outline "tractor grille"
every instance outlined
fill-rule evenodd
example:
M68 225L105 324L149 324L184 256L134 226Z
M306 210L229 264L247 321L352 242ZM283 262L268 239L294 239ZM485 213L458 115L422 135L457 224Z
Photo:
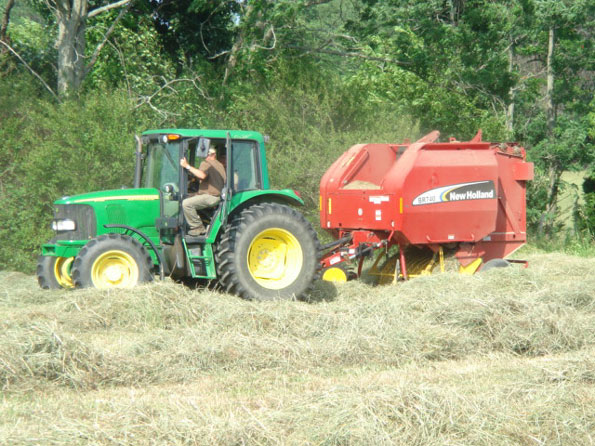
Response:
M95 212L91 206L82 204L71 204L67 205L54 205L54 219L63 219L67 218L76 221L76 231L65 231L57 232L55 238L57 240L86 240L95 237L97 233Z

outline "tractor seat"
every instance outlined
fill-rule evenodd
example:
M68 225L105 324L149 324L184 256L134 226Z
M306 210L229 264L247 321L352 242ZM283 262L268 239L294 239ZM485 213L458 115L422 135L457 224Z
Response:
M206 225L208 225L216 214L219 209L219 204L215 207L207 208L199 210L198 213L206 227Z

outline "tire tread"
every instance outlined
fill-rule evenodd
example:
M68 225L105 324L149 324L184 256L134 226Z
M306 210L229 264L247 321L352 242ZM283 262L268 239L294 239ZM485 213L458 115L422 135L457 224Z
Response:
M320 244L317 236L312 226L301 213L285 205L274 203L259 203L248 207L236 214L231 216L230 220L215 250L216 269L219 283L226 292L236 294L245 299L261 299L262 297L251 291L248 285L242 281L235 258L235 250L243 234L248 230L261 222L263 218L273 215L278 215L292 220L305 229L304 236L313 243L316 255L314 272L306 284L296 297L301 298L309 293L314 283L320 276L319 258L320 254ZM280 296L288 299L292 296Z

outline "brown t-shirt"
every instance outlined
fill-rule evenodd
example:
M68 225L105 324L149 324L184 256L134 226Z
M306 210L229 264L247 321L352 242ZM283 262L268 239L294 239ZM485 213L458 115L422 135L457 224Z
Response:
M217 159L208 161L204 160L200 165L199 170L203 171L206 175L206 178L200 182L198 193L201 194L209 194L215 196L219 196L223 187L225 186L226 176L225 168Z

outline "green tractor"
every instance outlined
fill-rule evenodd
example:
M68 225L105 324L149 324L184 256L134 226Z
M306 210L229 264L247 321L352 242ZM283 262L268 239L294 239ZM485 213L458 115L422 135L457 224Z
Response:
M56 237L43 245L37 268L38 282L45 289L94 287L98 288L129 287L167 275L177 280L201 279L205 281L216 281L222 289L248 299L300 298L308 291L319 272L318 254L320 247L316 234L308 221L291 206L304 204L295 190L270 190L263 136L258 132L184 129L149 130L137 138L134 188L97 192L61 198L54 203L54 218L52 222ZM215 148L219 159L226 158L227 182L222 192L220 204L201 216L207 227L207 234L199 237L189 236L181 207L183 199L191 192L192 182L187 171L179 165L183 156L195 167L206 156L209 148Z

